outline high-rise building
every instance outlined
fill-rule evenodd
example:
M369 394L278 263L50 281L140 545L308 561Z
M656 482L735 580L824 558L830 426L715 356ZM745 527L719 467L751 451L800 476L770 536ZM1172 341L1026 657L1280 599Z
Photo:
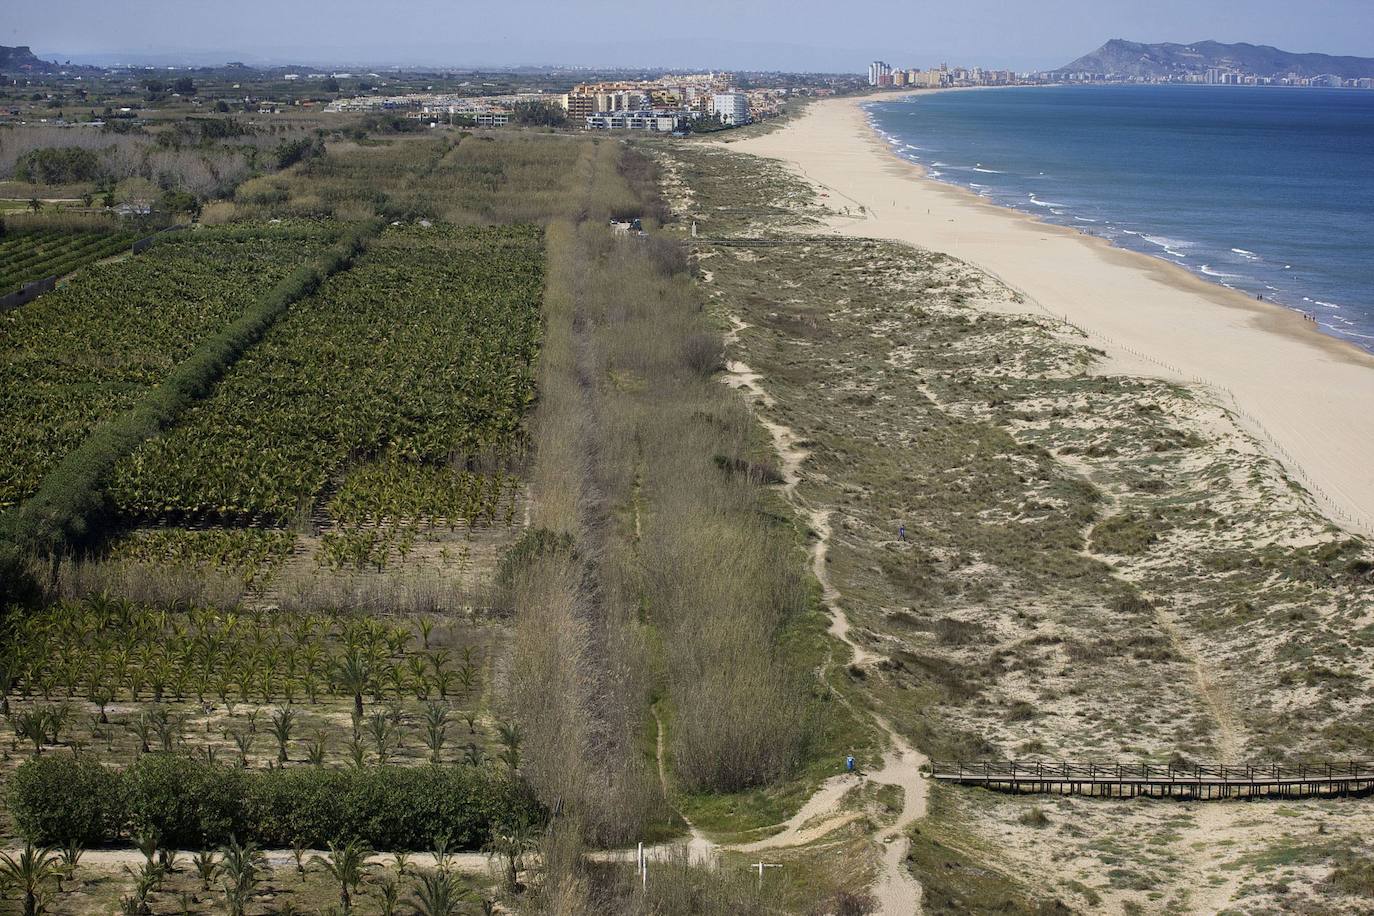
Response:
M878 86L891 83L892 67L883 61L875 61L870 64L869 68L868 79L869 85Z
M713 96L713 111L720 119L723 124L732 125L749 124L750 118L748 96L743 93L735 92L728 93L718 93Z

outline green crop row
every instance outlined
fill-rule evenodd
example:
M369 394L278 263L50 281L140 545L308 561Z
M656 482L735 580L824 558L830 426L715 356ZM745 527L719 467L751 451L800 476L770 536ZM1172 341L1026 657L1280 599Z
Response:
M28 244L8 250L0 250L0 293L10 292L28 282L50 276L65 276L86 265L128 249L137 237L136 233L93 233L64 233L51 240L28 240Z
M331 238L322 227L311 232L262 229L252 235L204 230L158 245L141 257L96 267L63 288L0 317L0 415L0 510L33 495L42 479L103 420L129 408L164 378L206 338L226 327L254 301L306 259L320 255Z
M313 503L332 477L352 460L373 458L436 468L467 465L475 456L520 450L524 412L534 398L533 363L538 349L542 270L541 232L531 227L460 228L395 227L384 233L350 271L333 277L314 295L298 303L231 370L209 398L191 407L178 424L140 447L117 467L112 494L123 511L152 516L181 512L287 519ZM446 500L422 514L456 511L470 519L492 514L508 484L502 477L489 484L461 474L453 478ZM347 496L341 506L349 516L378 516L417 510L417 500L400 492L372 494L354 507ZM366 485L347 486L350 494Z

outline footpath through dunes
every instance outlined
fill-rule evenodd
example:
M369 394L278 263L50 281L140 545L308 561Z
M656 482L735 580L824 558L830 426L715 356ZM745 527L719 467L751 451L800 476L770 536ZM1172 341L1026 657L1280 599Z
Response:
M777 132L732 143L729 148L783 161L827 192L833 230L846 235L892 239L955 256L995 276L1046 311L1084 329L1097 345L1144 361L1142 371L1172 380L1201 382L1235 404L1248 429L1259 436L1332 513L1338 522L1356 531L1374 532L1374 480L1366 459L1374 450L1374 356L1318 333L1297 314L1204 281L1173 265L986 203L969 192L923 179L920 168L896 157L866 125L860 99L821 100Z
M758 420L769 432L782 468L782 487L787 499L815 533L811 549L813 572L822 589L822 600L831 616L830 633L852 655L849 664L858 667L870 666L880 658L850 636L850 620L841 604L841 594L832 581L827 564L831 533L829 509L809 506L797 493L807 452L794 431L763 412L777 405L763 386L763 377L739 360L728 361L724 383L750 393L761 408ZM879 829L874 839L882 846L882 870L874 889L880 914L920 913L921 888L904 864L908 850L907 830L925 814L927 787L920 773L927 760L881 714L869 713L890 742L881 768L864 776L876 784L898 786L902 792L902 807L894 824ZM812 842L851 820L853 816L837 812L847 788L845 777L831 777L776 836L735 848L747 852ZM726 315L732 327L726 338L728 343L738 347L739 335L750 326L736 315Z

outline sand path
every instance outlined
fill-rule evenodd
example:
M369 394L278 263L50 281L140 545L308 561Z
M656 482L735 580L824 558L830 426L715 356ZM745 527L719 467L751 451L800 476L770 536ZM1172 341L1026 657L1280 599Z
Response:
M1157 376L1207 385L1234 406L1240 419L1340 523L1351 529L1374 533L1374 409L1374 355L1320 333L1296 313L1205 281L1176 266L988 203L970 192L926 179L918 166L898 158L867 125L859 99L831 99L814 103L806 113L773 133L728 144L730 149L780 160L851 208L864 207L864 220L836 216L829 228L839 234L890 239L955 256L999 279L1036 306L1080 328L1106 350L1129 354L1152 367Z
M879 714L869 712L871 718L887 736L889 744L881 769L865 774L867 779L880 784L897 786L903 790L903 807L893 825L879 829L873 838L883 847L881 872L873 888L878 913L893 916L920 913L922 890L904 863L909 849L908 828L926 814L928 787L920 772L928 759L917 750ZM827 559L832 530L829 509L809 506L797 493L807 452L794 430L766 416L757 417L769 432L782 467L783 493L798 513L805 517L815 536L811 549L812 570L822 588L822 601L831 615L830 634L850 649L851 664L863 666L876 662L879 656L859 644L851 635L850 621L840 602L841 595L829 575ZM853 777L837 776L827 780L780 833L760 842L736 848L744 851L805 844L850 821L846 815L831 815L853 782ZM723 381L732 387L749 392L758 403L770 408L775 402L762 385L762 376L741 361L730 361ZM732 330L726 335L727 345L735 346L747 324L731 315Z

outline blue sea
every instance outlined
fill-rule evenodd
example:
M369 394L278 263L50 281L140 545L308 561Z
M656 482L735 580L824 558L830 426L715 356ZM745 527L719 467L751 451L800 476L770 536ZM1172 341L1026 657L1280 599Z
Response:
M1224 87L1146 87L1106 86L935 93L867 105L870 121L898 154L926 167L933 178L968 188L987 199L1176 263L1213 281L1311 314L1327 332L1374 350L1374 91Z

